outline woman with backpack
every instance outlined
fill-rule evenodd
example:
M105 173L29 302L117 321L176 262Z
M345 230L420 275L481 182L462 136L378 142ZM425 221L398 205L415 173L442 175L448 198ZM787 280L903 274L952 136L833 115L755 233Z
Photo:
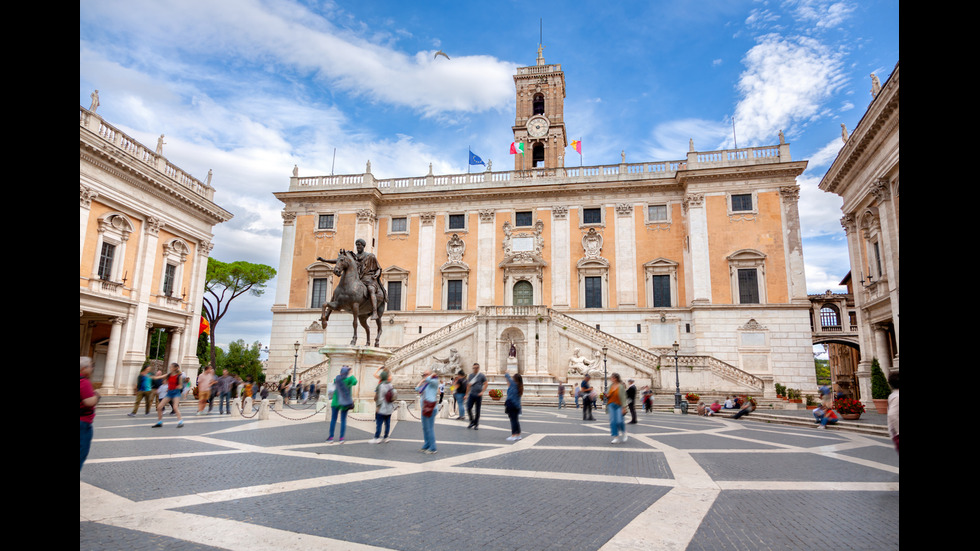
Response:
M348 411L353 408L352 389L357 383L356 378L350 374L351 370L349 366L343 366L340 372L334 381L332 388L331 417L329 433L327 443L332 445L334 436L337 419L339 416L341 421L338 443L343 443L346 429L346 423Z
M376 430L371 443L388 442L391 415L395 409L395 401L397 397L397 393L392 385L388 380L389 375L388 371L384 370L379 374L379 383L375 390L376 413L375 419L376 423ZM381 439L381 430L383 424L384 432L383 439Z

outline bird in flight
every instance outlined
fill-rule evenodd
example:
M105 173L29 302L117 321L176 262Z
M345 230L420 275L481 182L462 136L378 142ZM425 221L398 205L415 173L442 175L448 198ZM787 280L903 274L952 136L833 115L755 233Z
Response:
M444 52L442 50L438 50L434 55L433 59L440 55L444 56L447 60L450 59L448 55Z

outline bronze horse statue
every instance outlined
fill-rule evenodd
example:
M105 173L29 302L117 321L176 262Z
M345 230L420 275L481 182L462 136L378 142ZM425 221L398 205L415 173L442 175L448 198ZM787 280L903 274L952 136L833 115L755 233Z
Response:
M325 330L330 314L334 311L351 312L353 316L353 336L350 345L356 346L358 327L359 322L366 332L365 346L370 346L370 329L367 322L372 313L372 304L367 286L362 282L357 259L352 251L341 249L335 262L318 257L319 261L326 262L334 265L333 273L341 279L334 290L331 300L322 304L321 325ZM387 299L384 288L378 282L377 303L377 317L376 321L377 331L374 346L378 348L382 331L382 316L385 310Z

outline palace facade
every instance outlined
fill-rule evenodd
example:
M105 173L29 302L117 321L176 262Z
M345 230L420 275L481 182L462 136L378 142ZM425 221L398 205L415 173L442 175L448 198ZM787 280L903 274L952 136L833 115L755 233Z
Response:
M885 376L899 369L899 188L899 63L885 83L880 86L875 76L872 82L872 100L861 120L847 138L836 159L819 184L819 189L843 197L841 223L846 233L851 270L846 279L853 292L860 353L856 374L860 399L871 403L871 364L876 358Z
M565 76L559 64L546 64L539 51L537 65L516 69L514 140L524 144L525 156L515 156L514 170L450 175L424 175L377 180L368 165L363 174L300 177L295 170L287 190L274 194L283 204L283 233L270 348L270 377L290 375L296 361L303 381L328 378L321 346L350 343L352 316L335 312L324 331L318 322L323 302L330 299L336 281L329 266L316 257L333 258L362 238L381 263L388 299L379 344L393 353L386 366L406 380L455 350L464 369L477 362L497 375L513 363L529 382L578 381L582 373L570 359L579 351L595 370L637 378L637 385L672 393L679 377L680 390L774 396L773 383L809 390L815 387L809 303L806 291L796 181L807 161L793 161L781 135L772 146L719 151L689 151L673 160L636 162L568 168L563 163L568 142L563 115ZM364 328L359 328L359 345L364 344Z
M167 160L162 153L163 135L155 150L145 146L103 120L95 111L97 104L94 100L91 110L80 106L80 355L93 357L95 367L91 383L103 394L133 394L138 373L148 356L152 333L163 333L165 363L178 362L185 373L196 373L199 363L196 354L208 257L212 247L212 229L216 224L229 220L233 216L213 202L214 191L209 182L201 182Z

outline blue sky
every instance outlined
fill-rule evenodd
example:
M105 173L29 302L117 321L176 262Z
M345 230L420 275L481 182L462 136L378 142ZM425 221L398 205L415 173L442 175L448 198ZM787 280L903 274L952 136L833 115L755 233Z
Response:
M467 149L505 171L511 164L515 68L534 64L540 36L546 62L561 64L566 76L565 120L570 139L582 139L584 165L615 164L624 150L628 162L684 159L691 138L699 151L775 144L782 129L794 160L809 160L808 168L798 180L808 292L843 291L837 284L849 270L839 199L816 188L842 145L840 124L852 131L870 103L871 72L884 83L898 61L898 1L743 0L578 2L390 2L218 0L87 0L80 4L80 106L89 107L92 90L99 89L101 117L152 148L160 134L166 134L165 156L203 181L211 168L216 202L236 216L215 228L213 257L223 261L246 260L278 267L283 206L271 193L286 190L294 164L305 175L361 173L369 159L376 178L426 174L430 162L436 175L467 172ZM269 343L274 281L263 297L239 297L217 329L219 345L238 339ZM566 165L579 164L569 147ZM441 49L452 59L432 58Z

